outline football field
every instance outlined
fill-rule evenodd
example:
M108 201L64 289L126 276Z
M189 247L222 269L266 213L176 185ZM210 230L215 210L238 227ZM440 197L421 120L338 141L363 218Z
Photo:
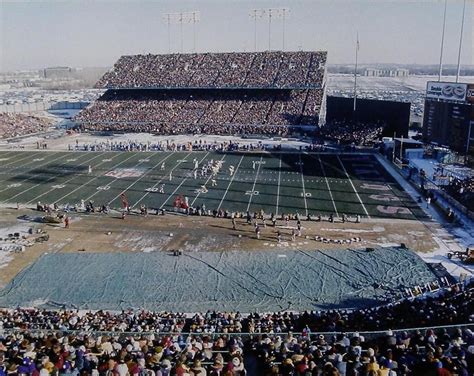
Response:
M336 216L343 214L353 216L413 219L423 217L422 210L400 187L373 155L364 154L253 152L249 153L185 152L110 152L0 151L0 204L5 205L25 204L34 207L38 201L45 204L73 205L92 200L96 206L105 204L117 209L121 207L121 194L125 193L130 207L135 210L143 204L152 209L173 209L173 202L178 195L186 198L191 207L204 206L211 210L218 209L242 212L263 210L268 214L328 215L332 213ZM201 168L211 160L222 161L222 167L214 178L209 174L201 176ZM194 173L196 161L199 165L198 172ZM229 166L233 166L235 172L231 175Z

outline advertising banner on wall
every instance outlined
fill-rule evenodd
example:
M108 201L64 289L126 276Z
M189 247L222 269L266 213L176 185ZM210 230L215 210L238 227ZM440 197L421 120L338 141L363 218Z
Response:
M461 102L465 102L467 94L468 88L468 84L449 82L442 82L430 81L427 83L426 98L437 99L451 101Z

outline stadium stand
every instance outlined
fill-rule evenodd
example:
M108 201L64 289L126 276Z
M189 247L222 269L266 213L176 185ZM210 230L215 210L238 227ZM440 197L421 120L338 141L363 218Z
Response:
M107 312L50 311L33 309L0 310L0 375L14 374L43 375L59 374L94 375L242 375L250 374L265 375L339 375L344 376L367 375L471 375L474 368L474 334L469 328L473 320L473 284L455 285L434 298L421 297L377 308L352 311L332 311L243 315L239 313L209 312L192 316L177 313L140 311ZM406 329L415 323L424 328ZM430 328L441 323L443 328ZM375 332L358 332L369 329Z
M76 120L84 129L94 131L150 132L157 134L197 133L212 134L261 134L285 136L288 132L288 126L305 125L318 125L320 113L324 104L326 52L263 52L255 53L189 54L123 56L99 81L95 87L108 89L104 95L77 116Z
M470 210L474 210L474 178L470 177L467 177L463 179L457 178L453 178L450 180L448 185L444 187L447 193L464 205Z
M51 126L52 122L51 120L34 116L26 115L22 114L6 113L0 113L0 138L8 138L21 136L44 131L48 129Z

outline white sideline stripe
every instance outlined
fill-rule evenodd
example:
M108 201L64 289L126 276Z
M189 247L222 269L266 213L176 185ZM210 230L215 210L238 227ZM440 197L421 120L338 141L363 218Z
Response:
M198 193L191 203L191 207L193 206L196 200L197 200L201 193L201 191L198 192ZM212 177L212 173L206 181L204 185L207 185L209 181L209 179L210 181ZM225 159L226 155L225 153L224 156L219 160L222 161Z
M228 185L221 200L217 209L219 211L225 198L231 185L234 180L235 176L236 176L242 161L244 157L244 155L243 154L237 166L231 179L230 180Z
M91 182L99 178L99 176L97 176L89 180L85 183L79 186L73 190L68 193L57 200L55 201L59 203L61 201L65 198L69 196L73 193L87 185ZM108 171L110 171L128 160L134 156L136 154L134 154L124 160L112 166ZM117 154L111 158L113 160L118 154ZM98 165L98 166L103 163L107 163L104 161Z
M184 183L188 178L186 176L181 182L175 189L162 204L160 207L161 210L164 206L165 206L168 201L178 190ZM199 164L203 162L210 153L211 152L207 152L205 156L199 161Z
M301 182L302 180L303 195L305 207L305 213L306 217L308 215L308 211L306 195L304 179L303 171L303 167L301 157L301 152L299 155L300 166Z
M170 157L174 154L174 152L170 154L163 159L162 159L151 168L139 177L132 183L119 194L117 195L111 200L107 203L107 207L108 206L119 197L124 193L126 192L144 177L150 173L152 171L159 165L164 162Z
M257 171L252 188L251 192L253 193L250 195L248 205L246 211L250 211L249 210L253 196L253 194L255 187L256 183L262 163L260 163L259 163ZM261 162L263 158L263 154L262 153L260 160L260 162Z
M351 179L350 178L349 174L348 174L344 165L338 154L337 153L337 158L343 169L345 174L349 181L356 195L366 214L367 218L371 219L370 218L370 215L369 215L367 210L356 189Z
M336 213L336 216L339 217L339 216L332 193L327 177L325 171L324 166L321 159L319 153L318 155L318 159L323 173L328 190L334 209Z
M54 188L52 188L28 201L26 204L37 201L38 199L51 192L56 189ZM80 166L86 163L88 163L97 158L105 154L105 152L101 153L92 158L82 162L75 166ZM61 183L61 184L65 184L69 182L77 177L77 175L74 175L74 176ZM96 165L99 166L100 164Z
M183 162L178 162L178 160L176 164L168 173L168 170L165 170L163 177L156 183L150 188L157 188L155 187L159 184L166 178L170 176L168 175L173 172L180 164L185 163ZM144 198L150 194L150 192L146 192L138 201L131 206L129 206L131 210L132 209L135 208ZM188 153L184 159L186 159L191 153L192 152L188 152ZM177 152L172 152L172 154L175 154Z
M42 167L43 166L49 163L54 162L59 158L55 159L49 160L45 162L33 167L34 168ZM35 174L27 178L20 180L20 182L24 182L27 181L36 176L40 175L42 174ZM34 162L35 161L31 161L29 162L16 167L14 168L21 168L30 164ZM22 158L16 161L32 158L34 156L27 156L29 157ZM0 193L9 189L11 188L7 187L1 190L0 189ZM19 175L22 175L22 173L18 174L13 174L12 178L13 177L15 177ZM55 155L61 152L55 152L50 155ZM9 200L11 199L10 197Z
M281 154L279 154L279 167L278 178L277 193L276 206L276 210L275 217L279 216L278 215L279 204L280 190L280 183L281 171L282 161Z
M98 191L97 189L93 194L86 198L85 201L89 201L91 198L100 193L99 189ZM143 160L141 162L139 160L137 164L136 163L133 167L129 167L132 168L132 169L137 167L144 163L146 163L145 158L140 160ZM110 182L105 185L109 186L121 178L116 177L118 178L115 178Z

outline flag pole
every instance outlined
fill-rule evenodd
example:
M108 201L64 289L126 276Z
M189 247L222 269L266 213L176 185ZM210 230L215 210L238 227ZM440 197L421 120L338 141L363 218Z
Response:
M355 55L355 61L354 80L354 101L353 105L354 117L355 117L356 108L357 92L357 76L358 58L359 42L358 31L357 34L356 48Z
M441 39L440 54L439 73L438 79L439 83L441 81L442 71L442 66L443 52L444 46L445 32L446 18L447 4L447 0L445 0L444 12L443 21L442 37Z
M456 83L459 82L460 71L461 53L462 47L463 33L465 17L466 1L467 0L464 0L463 10L462 17L461 29L460 34L459 44L458 57L457 66Z

